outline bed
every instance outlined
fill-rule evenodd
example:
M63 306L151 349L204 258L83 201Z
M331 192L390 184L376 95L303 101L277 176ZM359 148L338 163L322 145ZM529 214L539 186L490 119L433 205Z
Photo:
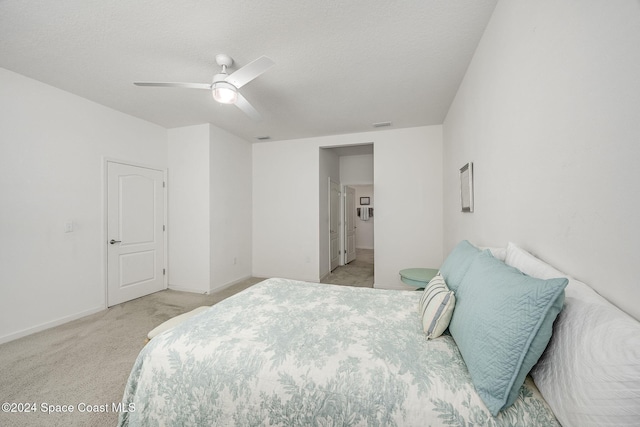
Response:
M274 278L260 283L217 304L151 340L137 358L124 392L123 406L132 410L120 413L119 426L229 425L250 426L267 425L290 426L415 426L444 425L467 426L555 426L561 424L529 374L516 387L514 400L496 413L483 395L471 368L475 364L460 352L464 347L447 331L436 339L428 339L417 312L423 292L373 289L329 285ZM636 405L624 410L628 421L640 413ZM541 381L558 374L544 375L549 363L538 371ZM545 384L547 390L557 384Z

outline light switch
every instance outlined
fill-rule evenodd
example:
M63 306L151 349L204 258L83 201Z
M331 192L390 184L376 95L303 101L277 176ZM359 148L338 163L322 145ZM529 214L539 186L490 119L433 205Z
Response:
M73 232L74 230L74 228L73 221L66 221L64 225L64 229L65 233Z

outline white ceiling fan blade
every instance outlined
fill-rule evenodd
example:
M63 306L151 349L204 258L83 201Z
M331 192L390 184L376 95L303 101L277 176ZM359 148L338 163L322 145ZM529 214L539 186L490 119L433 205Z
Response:
M179 88L202 89L211 90L212 84L200 83L192 83L170 82L134 82L134 85L140 86L155 87L175 87Z
M271 59L265 56L262 56L231 74L225 80L233 85L237 88L240 88L260 75L276 64Z
M234 104L248 116L257 121L261 121L262 119L261 115L258 112L239 92L237 95L237 100Z

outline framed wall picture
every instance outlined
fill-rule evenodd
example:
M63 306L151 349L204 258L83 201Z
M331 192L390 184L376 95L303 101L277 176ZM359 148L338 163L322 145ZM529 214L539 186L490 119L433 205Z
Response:
M461 205L461 212L473 212L474 208L474 200L473 177L473 163L469 162L463 166L460 170L460 177Z
M360 197L360 205L370 205L370 197Z

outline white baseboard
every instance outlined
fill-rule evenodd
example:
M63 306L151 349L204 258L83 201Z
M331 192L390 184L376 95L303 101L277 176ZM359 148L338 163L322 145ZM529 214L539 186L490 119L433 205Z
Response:
M97 313L106 309L103 305L92 309L87 310L71 315L62 317L52 321L47 322L16 332L0 337L0 344L15 340L38 332L58 326L83 317Z
M210 293L210 291L197 288L184 287L182 286L168 285L168 289L176 291L193 293L200 294L205 294L205 295Z
M233 280L224 284L214 287L210 289L209 293L217 292L232 286L238 283L253 277L253 276L249 275L238 279Z
M375 248L373 247L356 247L356 249L363 249L372 250Z

